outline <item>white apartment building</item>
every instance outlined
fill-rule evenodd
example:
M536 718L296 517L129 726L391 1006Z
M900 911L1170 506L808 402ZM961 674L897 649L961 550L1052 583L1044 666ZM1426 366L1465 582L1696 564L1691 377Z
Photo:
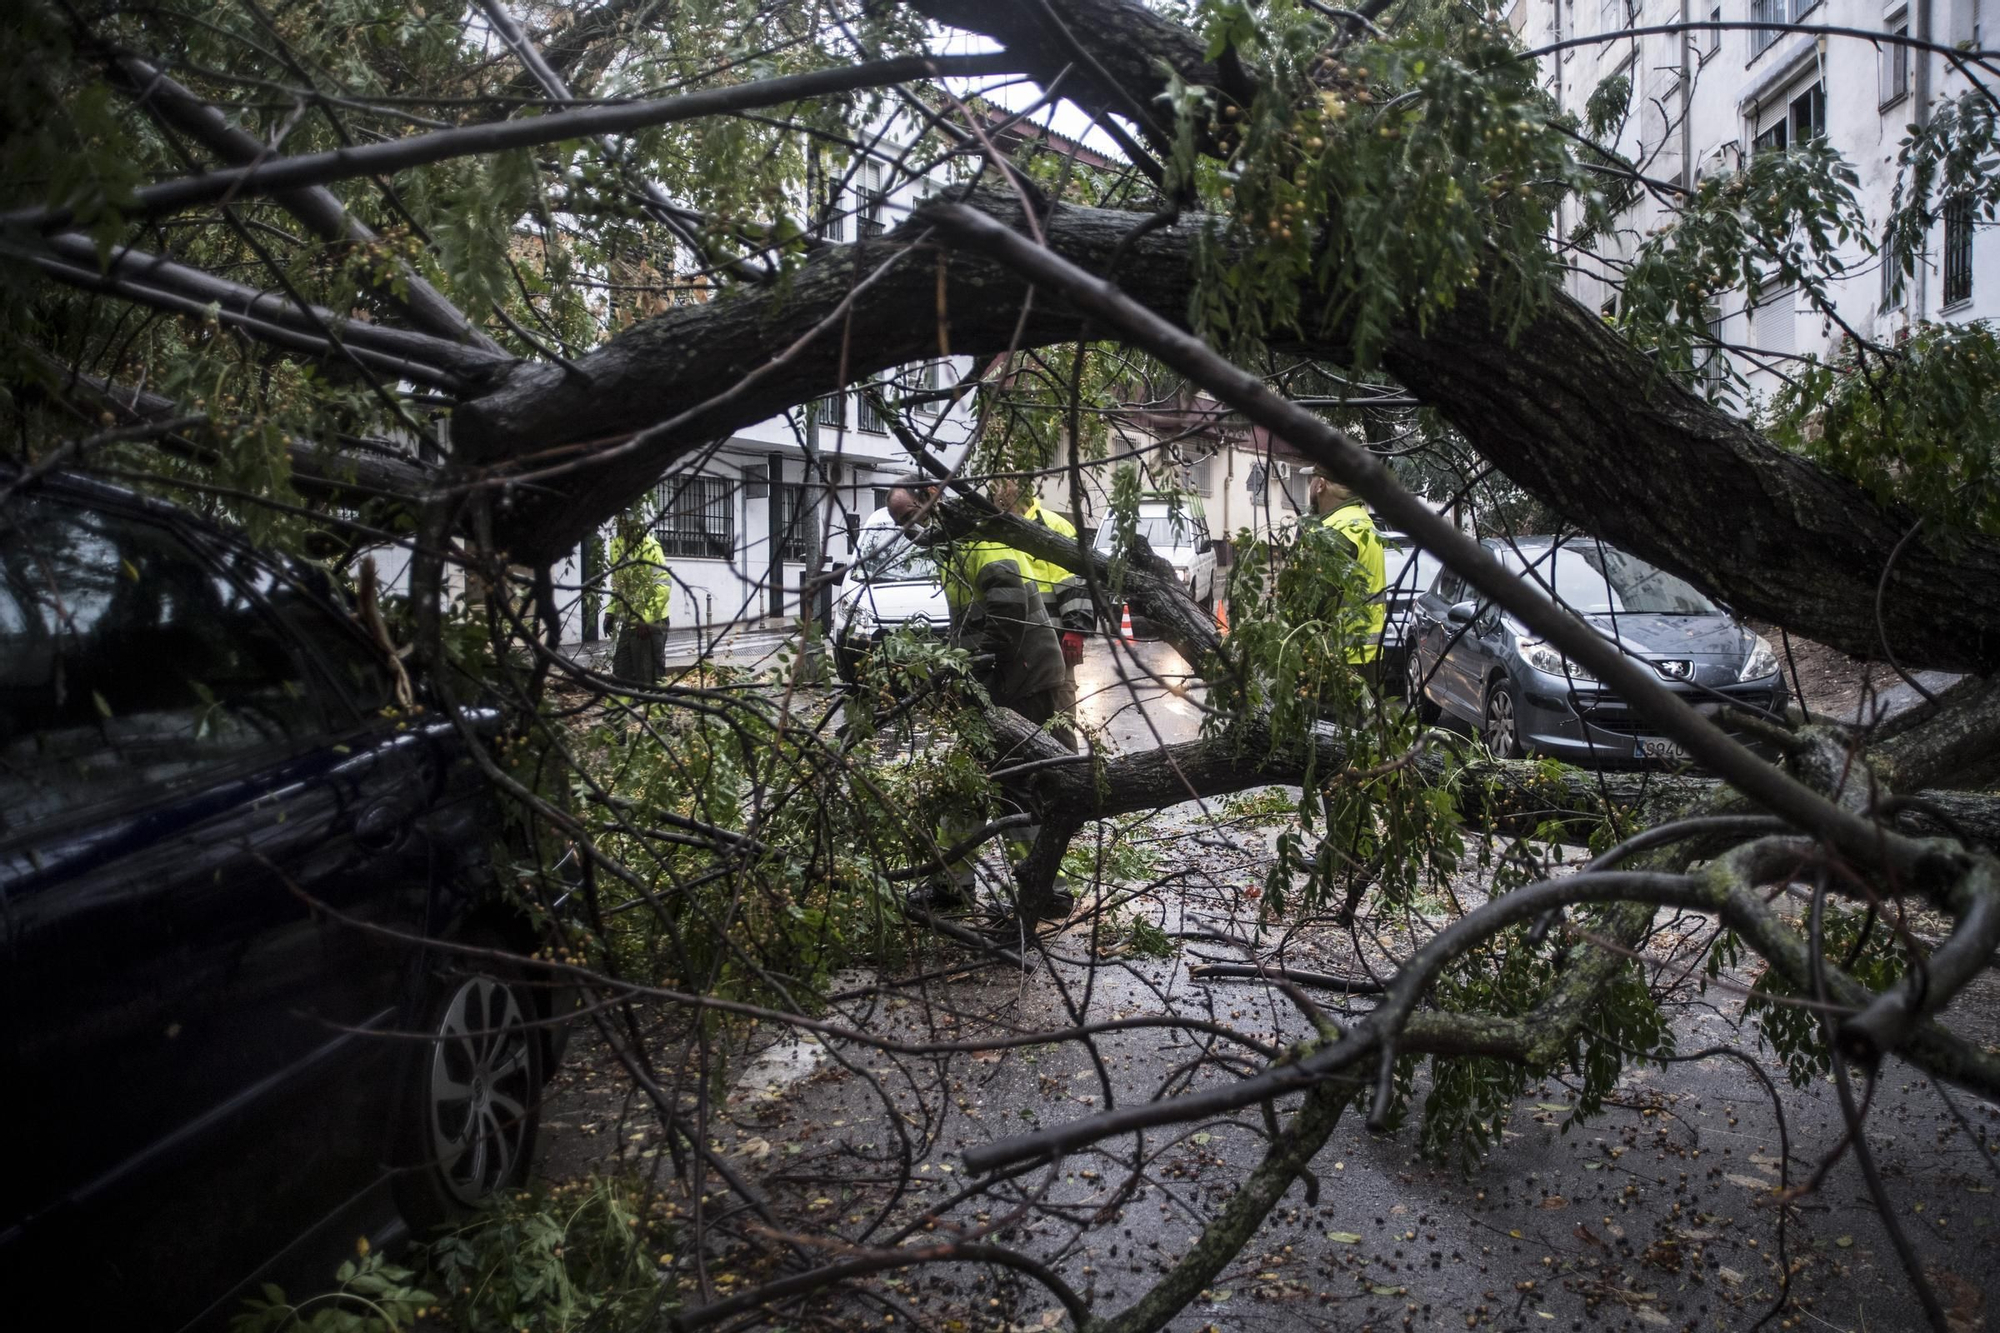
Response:
M890 482L916 467L860 385L745 429L681 462L658 483L645 506L669 571L671 624L676 628L726 634L742 626L786 626L799 616L801 588L817 574L854 559L858 531L870 513L885 503ZM895 169L886 143L839 179L814 181L815 205L824 205L819 234L828 241L851 242L890 230L943 181ZM956 466L973 432L969 395L949 404L942 393L972 369L970 358L942 358L878 376L872 385L890 402L914 398L909 419L945 467ZM557 576L565 604L564 641L598 638L608 605L596 560L582 553Z
M1971 90L1971 78L1946 55L1852 36L1766 29L1722 28L1622 36L1632 30L1692 23L1766 23L1904 34L1945 47L1976 49L1990 44L1996 0L1520 0L1513 21L1529 48L1604 36L1541 57L1542 79L1564 109L1581 117L1592 94L1608 76L1626 72L1634 90L1616 148L1656 182L1686 188L1755 154L1825 137L1860 177L1857 192L1876 240L1889 213L1900 147L1912 124L1925 123L1941 101ZM2000 230L1976 221L1970 208L1957 208L1932 227L1924 263L1893 309L1883 310L1882 268L1856 243L1843 256L1850 273L1833 288L1840 319L1864 337L1890 342L1915 323L1990 319L2000 310ZM1741 292L1727 293L1712 307L1709 325L1720 341L1772 357L1831 354L1842 332L1792 290L1765 293L1753 308ZM1614 237L1598 241L1599 272L1585 258L1571 280L1571 293L1591 307L1614 311L1616 265L1670 215L1658 199L1644 193ZM1746 355L1734 360L1759 398L1771 394L1779 380ZM1572 208L1561 221L1565 232L1577 219Z

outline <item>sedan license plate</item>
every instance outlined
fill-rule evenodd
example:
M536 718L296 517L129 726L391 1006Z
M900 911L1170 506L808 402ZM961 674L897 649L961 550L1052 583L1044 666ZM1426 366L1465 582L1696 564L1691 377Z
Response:
M1690 757L1685 747L1676 741L1664 738L1643 737L1636 740L1634 757L1638 759L1674 763L1686 762Z

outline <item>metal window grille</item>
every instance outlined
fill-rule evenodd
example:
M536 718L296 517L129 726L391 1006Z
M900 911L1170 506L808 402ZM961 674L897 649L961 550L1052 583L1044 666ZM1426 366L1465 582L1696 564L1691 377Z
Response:
M808 497L808 488L804 482L781 483L773 488L778 502L778 539L781 559L793 563L805 562L809 557L810 546L817 535L818 517Z
M861 431L880 434L888 434L888 428L881 414L877 411L871 396L865 393L858 398L857 407L857 428Z
M1764 23L1775 24L1789 22L1791 17L1789 0L1751 0L1750 19L1753 23ZM1753 56L1768 48L1781 34L1777 29L1755 29L1750 32L1751 50Z
M840 428L844 427L846 419L846 394L837 393L815 401L813 409L817 423L823 427Z
M1973 200L1968 196L1948 201L1943 212L1944 231L1943 301L1946 306L1969 300L1972 295L1972 244L1974 225Z
M652 526L664 555L681 557L727 559L736 553L736 482L730 478L679 474L663 479L657 486L658 514Z
M865 240L880 236L886 229L886 192L884 185L886 170L881 163L863 163L856 179L859 201L857 207L857 239Z

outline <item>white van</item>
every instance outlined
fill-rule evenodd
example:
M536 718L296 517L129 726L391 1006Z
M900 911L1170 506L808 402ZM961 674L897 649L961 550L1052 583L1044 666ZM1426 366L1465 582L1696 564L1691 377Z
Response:
M877 641L906 626L943 637L949 631L950 615L935 559L916 544L894 523L885 507L872 513L861 527L855 547L859 553L836 591L832 614L835 662L842 679L852 684L859 664Z
M1172 565L1175 578L1195 602L1208 610L1214 604L1217 557L1203 514L1197 509L1184 505L1179 514L1164 500L1141 500L1137 516L1137 534L1145 538L1154 553ZM1093 548L1108 557L1114 552L1115 524L1107 518L1097 529Z

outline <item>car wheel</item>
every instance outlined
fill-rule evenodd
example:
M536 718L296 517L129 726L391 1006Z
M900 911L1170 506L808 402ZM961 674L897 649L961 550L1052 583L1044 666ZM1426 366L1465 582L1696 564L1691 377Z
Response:
M1424 687L1425 674L1417 653L1413 650L1406 654L1405 665L1405 698L1420 722L1429 725L1437 723L1441 717L1441 708L1428 697Z
M1489 688L1485 699L1482 737L1489 750L1497 757L1505 759L1523 758L1526 753L1521 741L1517 704L1513 689L1505 678L1495 680Z
M397 1127L395 1192L397 1204L413 1230L423 1232L459 1217L497 1193L524 1181L537 1138L543 1079L543 1046L535 1025L538 1015L532 994L521 984L518 970L492 960L446 956L427 981L419 1015L425 1040L408 1057Z

